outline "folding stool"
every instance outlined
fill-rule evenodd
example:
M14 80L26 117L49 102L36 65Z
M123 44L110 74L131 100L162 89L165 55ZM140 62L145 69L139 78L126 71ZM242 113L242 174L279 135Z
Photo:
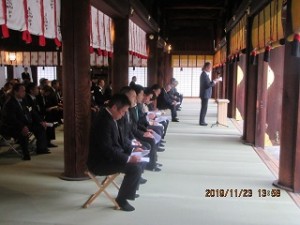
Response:
M119 205L118 204L115 200L105 189L111 184L112 184L119 190L120 187L115 183L114 179L120 175L120 173L116 173L111 175L106 176L104 180L103 180L101 184L99 181L93 173L89 171L86 171L85 174L89 176L95 183L99 189L95 193L90 196L88 200L84 203L82 207L85 208L87 208L102 192L111 200L115 207L115 209L120 209Z
M17 140L7 135L1 135L0 133L0 141L3 141L8 147L8 151L12 151L16 153L17 155L21 156L23 155L21 150L18 150L17 147L18 145ZM30 153L34 153L35 151L35 147L33 145L36 139L33 133L29 132L28 138L29 138L28 146L29 152Z
M4 136L5 135L0 135L0 141L4 141L2 142L8 146L8 151L12 151L16 153L17 155L22 156L22 155L16 148L17 143L16 142L12 137Z

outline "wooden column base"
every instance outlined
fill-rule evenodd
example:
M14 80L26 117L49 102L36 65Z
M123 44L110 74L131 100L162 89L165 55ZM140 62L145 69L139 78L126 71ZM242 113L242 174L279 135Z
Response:
M294 192L295 191L291 188L280 184L279 181L280 180L275 180L273 183L274 186L279 188L290 192Z
M65 176L65 174L63 173L58 177L61 179L67 181L79 181L88 180L91 178L87 176L77 177L73 177Z

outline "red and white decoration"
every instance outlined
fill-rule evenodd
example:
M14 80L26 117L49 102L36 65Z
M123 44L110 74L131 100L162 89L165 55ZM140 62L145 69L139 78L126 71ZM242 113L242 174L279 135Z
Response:
M92 6L91 5L90 26L90 51L92 55L93 55L95 49L97 53L95 57L100 56L108 57L112 57L113 51L113 44L111 38L111 30L112 24L111 18L106 15ZM95 60L100 62L101 61L100 57L99 59L95 59ZM94 57L94 56L91 56L91 64L92 62L92 57Z
M59 52L14 52L0 51L0 65L4 65L23 66L32 66L30 65L37 66L55 66L62 65L60 61L60 65L58 61L58 56ZM9 57L13 54L15 56L13 60Z
M39 45L44 46L46 43L45 38L54 39L56 46L61 47L60 17L60 0L1 0L0 9L0 24L2 31L3 37L5 38L9 37L9 29L15 30L23 32L22 38L27 44L32 42L31 35L35 35L39 36Z
M148 58L147 54L146 39L146 32L144 31L130 20L129 21L129 54L141 59L146 59Z

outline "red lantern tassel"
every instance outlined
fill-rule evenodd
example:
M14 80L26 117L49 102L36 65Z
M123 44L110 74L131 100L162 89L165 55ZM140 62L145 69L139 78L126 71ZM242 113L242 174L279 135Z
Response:
M2 34L3 38L8 38L9 36L9 32L8 28L6 24L4 24L1 26L2 30Z
M89 50L89 51L91 55L94 51L94 48L91 46L90 45Z
M61 47L61 41L57 38L54 39L55 44L57 47Z
M30 44L32 41L31 35L30 34L28 30L24 30L26 31L23 31L22 36L22 40L26 42L26 44Z
M39 45L41 46L45 46L46 44L46 40L44 35L40 35L42 36L39 36Z
M97 53L100 57L102 55L102 51L99 47L97 50Z

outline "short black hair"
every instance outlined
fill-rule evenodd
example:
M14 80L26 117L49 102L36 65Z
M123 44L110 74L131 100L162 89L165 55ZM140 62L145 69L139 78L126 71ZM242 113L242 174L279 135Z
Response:
M204 70L209 66L212 64L209 62L205 62L204 66L203 66L202 70Z
M135 91L132 87L128 86L125 86L121 88L120 93L121 94L126 94L130 92L131 91Z
M161 87L157 84L155 84L151 86L151 89L154 90L161 89Z
M36 86L36 84L32 82L31 82L27 84L26 87L26 93L30 93L30 91L34 89Z
M148 96L152 94L154 96L155 95L154 91L150 88L146 88L144 91L144 93L147 97Z
M52 87L58 83L60 82L57 80L53 80L52 79L51 84Z
M133 88L135 91L137 95L143 91L144 91L144 87L140 85L136 84Z
M21 83L15 83L17 84L13 85L12 91L14 92L12 93L17 92L18 92L22 86L25 87L25 85Z
M119 94L114 94L110 100L109 101L107 105L110 108L112 108L115 104L118 110L119 110L126 106L131 106L131 103L127 96L125 94L121 94L117 93Z

